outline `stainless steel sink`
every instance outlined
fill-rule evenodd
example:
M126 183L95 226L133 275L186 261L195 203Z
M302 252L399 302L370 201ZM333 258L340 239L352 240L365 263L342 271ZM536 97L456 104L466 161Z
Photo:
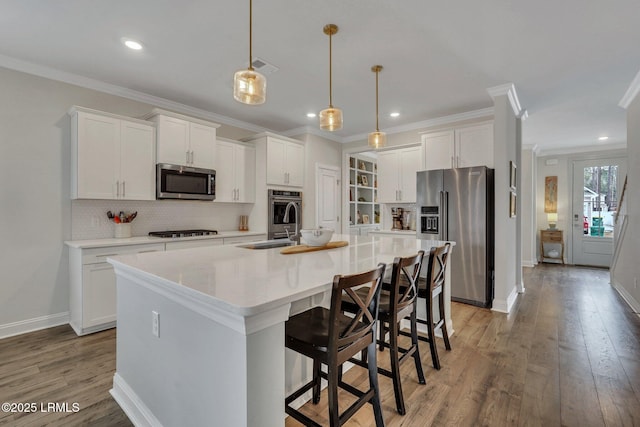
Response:
M259 242L255 242L238 246L242 248L253 249L266 249L282 247L290 246L294 243L292 241L281 239L271 240Z

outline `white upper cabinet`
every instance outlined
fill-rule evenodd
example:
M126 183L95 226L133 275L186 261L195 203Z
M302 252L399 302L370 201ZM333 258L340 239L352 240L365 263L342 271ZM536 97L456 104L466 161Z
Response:
M216 130L220 125L158 109L154 109L148 118L157 123L157 162L211 169L215 168Z
M378 202L383 203L415 203L416 199L416 173L423 169L422 164L422 147L411 147L379 152L377 162Z
M267 137L267 184L302 187L304 178L304 146L297 143L272 137Z
M493 167L493 122L442 131L422 135L425 151L425 170L444 169L463 167L482 166Z
M216 149L216 197L215 202L224 202L251 203L255 202L255 184L256 152L255 148L229 141L218 139Z
M155 129L150 123L74 106L70 111L71 119L72 151L71 197L75 199L108 199L155 200Z

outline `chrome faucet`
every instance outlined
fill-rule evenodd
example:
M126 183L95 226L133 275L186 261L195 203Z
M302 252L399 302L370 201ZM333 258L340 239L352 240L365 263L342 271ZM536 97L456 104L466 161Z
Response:
M295 221L295 234L289 236L289 230L285 227L286 234L287 232L287 237L297 245L301 244L300 243L301 235L299 229L300 218L300 214L298 208L298 203L291 201L287 205L285 211L283 222L288 224L289 220L289 213L292 206L294 207Z

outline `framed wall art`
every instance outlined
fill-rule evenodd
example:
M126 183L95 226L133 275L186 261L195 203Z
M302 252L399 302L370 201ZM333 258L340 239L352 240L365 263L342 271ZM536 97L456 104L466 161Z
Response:
M517 169L515 163L512 161L510 161L510 188L515 191L516 190L517 178Z
M546 176L545 179L545 194L544 213L556 213L557 211L557 176Z

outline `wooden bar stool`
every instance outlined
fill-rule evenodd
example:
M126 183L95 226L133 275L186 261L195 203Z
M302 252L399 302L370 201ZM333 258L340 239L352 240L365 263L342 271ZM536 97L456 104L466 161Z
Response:
M448 265L448 258L450 251L450 244L446 243L445 245L431 248L428 258L426 280L419 280L418 289L418 297L426 299L426 320L418 319L416 322L427 325L427 336L420 335L418 339L429 343L433 366L438 371L441 367L437 351L435 331L440 328L441 330L446 350L451 351L448 331L445 319L444 306L444 288L446 269ZM433 321L433 299L438 298L439 319L437 323ZM407 332L401 331L400 334L410 336Z
M424 251L420 251L415 255L402 258L397 256L394 260L390 284L385 283L381 293L378 319L380 335L377 342L381 349L389 347L391 371L378 367L378 373L390 377L393 381L397 412L404 416L406 412L401 383L400 364L412 356L416 367L419 384L426 384L419 352L417 328L417 293L418 279L422 264ZM411 347L407 348L400 347L398 340L400 333L400 321L405 318L409 318L410 324ZM345 312L353 313L357 306L345 297L342 307ZM368 360L363 353L361 360L352 359L351 362L361 366L368 366ZM368 290L361 288L355 293L364 296ZM389 334L389 342L385 340L387 330Z
M309 390L313 389L313 404L318 403L320 398L321 377L328 381L328 398L330 427L340 426L367 402L372 404L377 427L384 426L380 401L376 365L375 335L380 291L385 268L384 264L380 264L376 269L362 273L344 276L336 275L333 281L330 309L315 307L292 317L285 323L285 346L290 349L313 359L313 379L285 398L285 412L307 426L321 426L318 423L290 406L292 402ZM369 389L364 392L342 381L340 374L342 364L366 349L369 362ZM340 414L338 403L338 386L359 398L350 406ZM343 295L348 296L357 306L354 317L348 317L341 312ZM354 287L369 285L367 294L356 293ZM321 364L327 365L327 374L321 370Z

